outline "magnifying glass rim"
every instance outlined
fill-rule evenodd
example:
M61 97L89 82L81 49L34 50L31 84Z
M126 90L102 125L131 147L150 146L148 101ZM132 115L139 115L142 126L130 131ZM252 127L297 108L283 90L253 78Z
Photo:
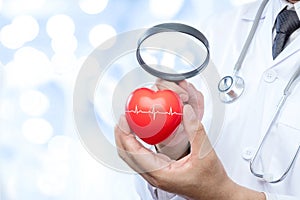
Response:
M166 80L175 82L183 80L189 78L193 77L201 72L208 65L210 56L208 40L206 38L201 32L194 28L190 26L184 24L176 23L164 23L152 27L147 30L138 41L138 44L136 52L136 56L139 63L142 68L149 73L159 78ZM146 64L142 57L140 53L140 48L143 42L148 38L154 35L159 33L163 33L164 32L179 32L190 35L191 36L199 40L205 46L207 53L206 57L203 63L196 68L190 71L183 73L173 74L175 73L168 73L156 70Z

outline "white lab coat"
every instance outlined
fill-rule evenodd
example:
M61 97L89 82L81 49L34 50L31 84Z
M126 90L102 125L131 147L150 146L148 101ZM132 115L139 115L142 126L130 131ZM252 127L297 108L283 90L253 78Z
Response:
M217 142L213 145L228 174L233 180L239 184L258 191L264 191L267 195L267 200L293 200L300 199L300 156L296 161L294 166L285 179L281 182L273 184L257 179L250 171L249 164L269 126L277 106L282 96L285 86L294 72L300 65L300 36L298 35L296 39L284 49L284 50L274 61L272 57L272 28L278 12L283 8L280 0L270 0L261 17L260 23L243 64L239 75L245 79L245 90L243 94L236 102L226 105L226 116L223 129ZM228 13L224 17L220 17L212 23L213 28L204 32L210 42L211 58L219 70L220 76L231 75L234 67L254 20L257 11L261 1L257 1L242 8L234 12ZM267 169L269 165L273 170L277 168L284 168L288 165L297 149L300 144L300 83L295 88L285 104L277 121L271 132L267 142L264 148L264 152L262 158ZM158 190L154 192L155 189L140 179L137 182L137 190L143 200L154 199L168 199L177 200L183 198Z

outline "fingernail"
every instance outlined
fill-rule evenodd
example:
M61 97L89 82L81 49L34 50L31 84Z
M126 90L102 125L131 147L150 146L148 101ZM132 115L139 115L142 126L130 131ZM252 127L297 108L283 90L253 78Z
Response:
M184 94L180 94L180 96L179 94L180 98L183 102L187 102L188 100L188 95Z
M192 106L187 104L187 105L184 106L184 110L183 114L186 118L186 119L190 120L194 120L196 119L196 115L194 111L193 110Z

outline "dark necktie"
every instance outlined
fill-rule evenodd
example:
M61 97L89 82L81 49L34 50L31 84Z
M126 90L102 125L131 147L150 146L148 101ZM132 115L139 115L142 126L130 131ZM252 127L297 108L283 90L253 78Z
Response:
M273 44L272 52L273 56L274 60L278 55L284 48L287 41L289 37L294 31L300 27L300 22L298 17L295 11L285 9L279 13L276 19L275 25L276 31L276 35Z

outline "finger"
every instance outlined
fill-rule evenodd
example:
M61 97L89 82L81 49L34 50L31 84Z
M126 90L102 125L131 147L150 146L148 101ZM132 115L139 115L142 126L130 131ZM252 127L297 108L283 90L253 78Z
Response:
M194 85L190 83L184 82L186 83L182 82L181 81L180 86L183 88L188 92L189 98L188 102L187 103L191 105L193 108L195 112L197 117L201 120L203 116L204 110L204 98L202 93L196 89Z
M118 149L118 152L121 158L133 169L139 173L150 173L156 170L158 170L168 165L170 161L167 157L163 157L160 155L155 154L151 151L143 146L128 129L129 127L127 122L125 116L121 116L119 123L115 128L115 138Z
M182 133L184 132L184 128L181 122L176 129L173 134L172 134L166 139L160 143L156 145L157 147L161 148L165 146L172 146L170 147L176 146L179 142L180 144L181 140L186 138L186 136Z
M202 120L202 119L204 112L204 98L203 94L194 87L194 85L190 84L189 84L188 88L188 92L190 97L189 99L189 103L193 108L195 111L198 118L198 119Z
M122 141L122 138L125 138L119 136L126 135L126 138L133 137L135 136L130 132L130 130L129 126L124 115L122 115L119 120L119 122L115 127L114 131L115 137L115 142L117 146L117 150L120 158L128 164L134 171L138 172L143 171L140 167L135 164L131 158L130 160L130 153L129 153L126 151ZM128 138L127 140L129 140Z
M180 97L180 98L183 102L187 102L189 98L188 93L185 89L183 89L180 85L173 82L171 82L161 79L157 79L156 83L155 84L159 90L164 90L168 89L173 91L177 93Z
M152 90L157 91L158 89L156 85L154 83L151 87Z
M200 122L191 106L187 104L187 105L184 106L183 115L183 124L189 139L191 146L191 155L196 155L198 156L205 140L207 140L206 134L203 126Z
M185 80L181 80L183 81L178 82L178 85L184 89L187 90L187 87L189 84L190 83Z
M155 154L149 150L145 148L134 138L132 134L127 134L123 132L124 128L122 127L116 126L115 131L116 139L118 146L118 152L120 156L129 166L143 177L147 181L152 185L156 185L160 176L161 169L168 165L169 165L170 159L165 156L161 154Z
M186 134L184 132L184 128L182 124L180 124L178 128L183 130L178 130L175 132L165 140L162 142L156 145L156 147L157 151L166 155L173 160L177 160L183 156L184 155L186 155L190 147L188 138Z

